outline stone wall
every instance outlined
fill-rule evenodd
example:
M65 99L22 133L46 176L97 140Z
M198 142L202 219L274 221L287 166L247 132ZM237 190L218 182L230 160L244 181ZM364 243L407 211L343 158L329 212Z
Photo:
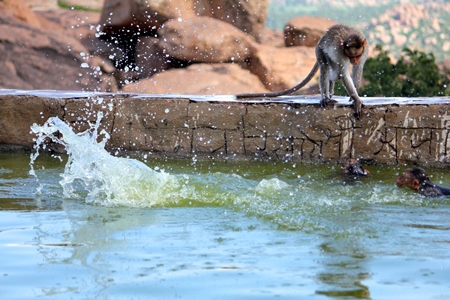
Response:
M312 162L341 162L350 157L358 158L365 163L392 164L413 164L443 167L450 166L450 160L447 154L450 149L449 137L450 125L450 98L430 98L424 99L402 98L362 98L365 104L361 120L355 120L348 98L337 98L338 102L334 107L322 108L318 105L320 99L315 96L304 97L296 96L283 97L281 101L271 101L257 100L249 102L236 101L233 96L148 95L41 91L28 91L0 90L0 149L4 151L32 150L34 136L30 134L30 126L34 123L41 125L50 117L56 116L71 124L76 132L89 128L89 122L94 123L98 112L105 114L100 126L112 136L106 146L111 152L189 158L194 156L227 159L267 159Z

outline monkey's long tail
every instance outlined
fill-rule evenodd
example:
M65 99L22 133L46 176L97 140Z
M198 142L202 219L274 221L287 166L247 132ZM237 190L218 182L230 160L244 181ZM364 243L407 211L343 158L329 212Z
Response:
M281 91L276 92L264 93L251 93L237 94L236 97L238 99L248 98L265 97L276 97L290 94L304 87L314 76L317 72L319 68L319 64L316 60L316 62L312 69L305 79L302 82L295 86L289 89Z

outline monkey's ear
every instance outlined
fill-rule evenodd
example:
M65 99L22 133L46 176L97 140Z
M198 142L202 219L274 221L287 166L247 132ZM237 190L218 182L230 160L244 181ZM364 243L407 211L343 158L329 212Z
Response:
M415 190L418 190L420 186L420 184L419 180L415 179L414 179L412 184L412 188Z
M364 39L362 43L362 46L365 47L366 47L367 43L367 39Z

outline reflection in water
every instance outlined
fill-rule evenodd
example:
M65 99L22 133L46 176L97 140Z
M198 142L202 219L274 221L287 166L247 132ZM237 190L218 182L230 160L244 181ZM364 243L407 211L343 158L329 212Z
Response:
M367 262L368 258L363 247L361 247L359 239L347 238L341 240L332 240L323 243L319 246L322 255L321 262L323 265L323 270L318 273L317 277L325 286L316 291L317 294L333 297L342 297L362 299L370 299L370 294L369 287L361 283L370 277L370 272L368 271Z

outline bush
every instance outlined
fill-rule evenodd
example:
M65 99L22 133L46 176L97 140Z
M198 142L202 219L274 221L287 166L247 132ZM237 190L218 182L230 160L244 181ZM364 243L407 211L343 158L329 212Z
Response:
M446 96L450 95L450 70L446 69L441 73L435 61L435 56L431 53L427 54L421 51L404 48L402 52L403 54L396 64L392 64L389 56L389 52L382 49L381 45L377 45L375 49L378 53L377 57L369 58L366 62L363 75L365 84L358 92L359 96L378 97L419 97ZM336 85L336 95L348 95L341 83Z
M397 62L396 64L392 64L389 58L389 52L383 50L381 46L377 45L376 49L379 53L376 57L367 59L364 69L364 80L369 82L360 89L359 94L363 96L409 97L418 97L422 96L426 97L450 95L449 87L450 83L449 76L450 72L447 68L442 75L435 61L435 56L431 53L427 54L421 51L404 48L402 52L404 53Z

